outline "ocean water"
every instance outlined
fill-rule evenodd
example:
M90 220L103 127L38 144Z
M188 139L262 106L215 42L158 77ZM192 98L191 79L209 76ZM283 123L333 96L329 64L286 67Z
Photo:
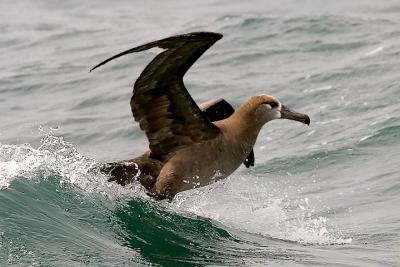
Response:
M103 1L1 0L0 5L0 198L0 266L400 266L400 1L295 1L214 1ZM90 172L91 167L99 163L131 158L147 149L147 140L131 116L129 104L134 80L158 50L123 57L89 74L89 69L104 59L128 48L164 37L194 31L215 31L225 35L191 69L185 77L186 86L197 103L222 96L236 107L252 95L266 93L276 96L285 104L311 116L310 127L289 121L275 121L265 125L255 146L256 166L250 169L242 167L227 179L206 187L181 193L170 203L152 201L138 183L123 187L106 181L106 176Z

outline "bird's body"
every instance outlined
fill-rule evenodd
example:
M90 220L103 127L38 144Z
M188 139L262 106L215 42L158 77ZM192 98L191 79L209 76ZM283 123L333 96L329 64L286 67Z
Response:
M162 192L165 187L172 186L171 191L177 192L207 185L215 181L225 178L235 171L244 161L252 149L256 140L256 135L250 137L239 131L231 131L232 121L232 117L216 122L215 125L221 129L221 133L213 139L203 141L181 149L175 152L173 156L166 162L162 169L155 185L154 191L158 193ZM237 124L238 129L243 129L240 124ZM169 182L172 179L171 185Z
M235 111L225 100L214 101L199 107L195 103L188 93L183 83L183 76L193 63L213 44L223 36L218 34L201 32L175 36L157 41L125 51L99 64L95 68L115 58L125 54L145 50L156 46L166 49L157 56L145 69L135 83L131 105L132 113L149 139L149 150L142 155L133 159L116 163L107 164L101 169L111 175L110 180L124 185L137 178L155 199L172 199L178 192L207 185L214 181L225 178L232 173L243 163L248 167L254 164L254 155L252 150L260 131L264 124L273 119L285 118L300 121L309 125L309 119L307 115L291 111L282 105L275 97L267 95L253 96Z

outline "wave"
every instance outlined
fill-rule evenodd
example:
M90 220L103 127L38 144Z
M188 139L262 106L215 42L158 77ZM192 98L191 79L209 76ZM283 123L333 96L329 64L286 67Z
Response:
M5 220L1 222L0 255L4 254L10 263L20 264L41 261L48 256L48 264L104 263L108 261L123 263L150 263L174 265L241 264L265 263L265 259L283 260L300 257L294 250L300 245L324 245L350 243L352 238L347 238L332 226L327 218L318 215L309 199L296 199L273 195L272 188L250 185L240 176L196 190L183 192L171 203L154 201L148 198L139 183L124 187L107 182L107 177L93 170L98 163L94 159L81 155L74 146L51 131L43 134L40 146L35 148L28 144L16 145L0 144L0 199L3 204L0 211ZM71 255L65 258L65 249Z

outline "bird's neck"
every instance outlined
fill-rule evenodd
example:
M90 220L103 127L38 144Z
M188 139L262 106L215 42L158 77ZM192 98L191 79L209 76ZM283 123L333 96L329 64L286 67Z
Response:
M243 148L247 152L249 153L253 147L260 131L265 122L259 120L256 116L254 108L250 103L246 102L235 111L230 117L226 119L226 125L230 125L227 134L233 136L235 140L238 140Z

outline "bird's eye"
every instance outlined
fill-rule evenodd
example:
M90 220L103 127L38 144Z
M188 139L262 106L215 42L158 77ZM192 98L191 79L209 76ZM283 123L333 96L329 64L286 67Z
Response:
M266 103L270 105L272 109L278 107L279 106L278 102L274 101L270 101L272 102Z

